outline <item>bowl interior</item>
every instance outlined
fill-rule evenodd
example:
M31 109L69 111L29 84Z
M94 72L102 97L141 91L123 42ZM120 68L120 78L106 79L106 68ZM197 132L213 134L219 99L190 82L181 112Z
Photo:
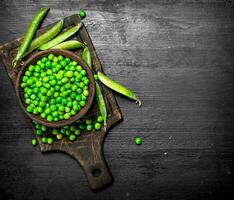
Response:
M94 98L95 90L95 84L92 71L84 61L77 55L69 51L59 50L47 50L38 53L29 58L21 68L17 76L16 83L16 94L19 101L21 107L26 114L33 120L43 125L50 127L61 127L72 123L76 121L85 115L90 108L92 104ZM41 118L40 115L35 115L28 112L26 110L27 105L24 100L24 93L23 88L20 87L22 80L22 78L25 72L30 64L35 64L38 60L44 56L46 56L51 53L55 55L62 55L69 58L74 61L78 62L78 64L82 66L82 68L86 70L88 79L89 79L89 95L86 102L86 105L79 110L77 114L72 116L67 120L60 120L56 122L49 122L45 119Z

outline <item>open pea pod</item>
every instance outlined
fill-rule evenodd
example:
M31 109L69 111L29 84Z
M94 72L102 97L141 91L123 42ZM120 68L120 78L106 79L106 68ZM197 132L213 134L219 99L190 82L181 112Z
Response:
M102 90L97 81L95 81L95 85L96 85L95 89L96 99L98 104L99 110L104 120L104 127L106 127L107 114L107 110L104 97L102 91ZM82 58L91 69L92 69L92 59L91 54L88 47L85 47L82 53Z

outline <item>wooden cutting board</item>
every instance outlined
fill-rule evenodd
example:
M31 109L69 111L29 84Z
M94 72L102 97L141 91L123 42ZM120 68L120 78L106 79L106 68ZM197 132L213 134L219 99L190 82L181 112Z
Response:
M90 186L92 190L96 190L108 185L112 182L113 179L109 170L106 162L103 155L103 144L105 136L110 128L115 124L123 119L120 109L113 94L110 90L100 83L103 90L104 96L107 106L108 115L106 132L104 129L98 132L93 131L91 132L83 131L76 141L72 142L69 141L65 138L60 141L56 141L51 145L41 143L40 137L37 136L38 141L41 152L58 151L64 152L71 156L77 160L84 171L88 180ZM19 38L0 46L0 57L4 65L10 79L14 87L17 74L20 69L12 69L11 63L16 54L18 48L22 41L23 37L19 37ZM86 28L84 25L74 37L83 42L85 42L90 50L93 60L93 68L95 72L103 70L101 64ZM64 29L72 25L78 24L81 20L79 15L72 15L64 19ZM88 115L93 116L97 116L99 112L96 101L94 103L88 114ZM37 33L38 35L44 32L56 23L41 28ZM81 55L82 51L83 50L74 51L79 55ZM37 135L33 126L33 122L31 120L31 125L32 125L34 134ZM30 56L36 52L29 55ZM28 57L24 58L27 59Z

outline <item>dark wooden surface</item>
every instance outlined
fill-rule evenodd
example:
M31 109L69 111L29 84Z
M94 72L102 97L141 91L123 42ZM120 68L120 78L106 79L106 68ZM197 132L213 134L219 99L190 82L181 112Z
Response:
M130 1L64 1L60 0L42 1L14 1L2 0L0 4L0 44L4 43L13 39L24 33L26 27L35 12L42 6L48 5L51 10L44 24L48 24L62 17L77 13L80 8L86 8L88 16L85 22L105 71L110 76L136 91L144 103L140 110L131 102L122 97L116 96L124 116L124 121L109 132L104 145L104 152L115 180L114 184L110 187L97 193L91 193L86 178L75 161L66 155L58 153L44 154L31 146L32 131L24 114L20 109L13 92L13 88L2 65L0 69L0 119L1 123L0 134L0 199L102 199L227 199L228 195L233 195L234 181L234 100L234 6L232 1L158 1L152 0ZM144 142L142 146L135 146L132 139L137 135L142 135Z

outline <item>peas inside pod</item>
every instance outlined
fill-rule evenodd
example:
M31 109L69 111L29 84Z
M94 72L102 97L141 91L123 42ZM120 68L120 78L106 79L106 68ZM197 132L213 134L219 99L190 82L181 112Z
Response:
M81 122L79 122L69 125L64 126L60 128L53 128L47 127L36 122L34 122L34 127L36 131L37 136L39 136L41 140L42 143L47 144L53 144L54 141L58 141L63 139L64 138L65 138L70 141L74 141L80 136L82 132L87 131L89 132L95 129L96 131L100 131L103 126L103 124L104 120L102 116L98 116L95 121L90 118L89 117ZM35 146L37 145L37 141L34 137L34 139L32 139L32 145Z
M49 122L55 122L61 120L68 120L72 116L77 114L81 108L86 105L89 94L89 81L86 70L81 67L77 62L70 59L70 58L59 55L50 54L47 56L43 57L34 64L29 66L25 72L22 78L21 86L24 92L24 101L27 106L26 111L35 115L40 115L42 119L46 119Z

